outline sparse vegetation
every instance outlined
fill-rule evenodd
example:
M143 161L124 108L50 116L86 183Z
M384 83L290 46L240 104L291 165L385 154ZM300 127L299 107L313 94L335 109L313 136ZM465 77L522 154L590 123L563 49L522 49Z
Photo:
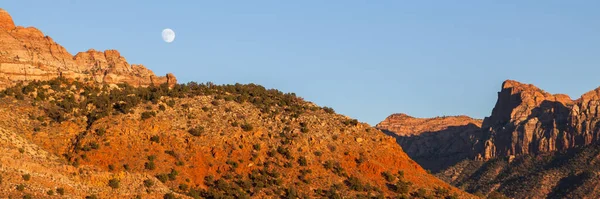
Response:
M114 179L110 179L108 183L108 186L114 189L118 189L120 186L120 180L116 179L112 178Z
M29 174L24 174L23 173L22 178L24 181L29 181L31 177L31 175Z
M204 127L202 126L197 126L194 128L192 128L188 131L191 135L196 136L200 136L204 131Z

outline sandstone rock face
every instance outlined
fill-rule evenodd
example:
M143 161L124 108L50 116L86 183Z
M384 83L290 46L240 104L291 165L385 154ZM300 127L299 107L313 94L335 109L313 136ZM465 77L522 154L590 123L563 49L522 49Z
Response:
M92 50L85 52L81 52L74 56L69 53L66 49L55 42L49 36L45 36L40 30L32 27L15 27L14 23L10 15L4 10L0 9L0 89L5 88L14 84L19 81L48 80L59 76L76 79L87 80L110 84L124 83L128 83L134 86L147 86L152 84L157 85L164 83L172 85L176 84L176 78L171 74L161 77L157 76L150 70L141 65L131 65L115 50L107 50L103 52Z
M436 165L447 165L443 159L461 160L467 158L481 160L488 160L495 157L509 157L527 154L538 154L548 152L563 151L571 148L588 145L599 140L600 128L599 110L600 100L600 88L594 90L582 95L580 99L572 100L569 96L562 94L550 94L530 84L525 84L510 80L503 82L496 104L491 115L485 118L483 122L465 116L432 118L426 119L414 118L404 114L393 114L376 126L396 136L398 142L411 157L428 169L437 170Z
M481 136L480 126L482 121L465 116L435 117L437 118L416 118L403 114L393 114L380 123L375 127L396 138L397 141L409 156L417 162L424 168L435 172L452 165L456 164L458 161L473 157L475 154L476 145Z
M513 81L506 81L498 95L498 100L491 116L485 119L483 123L483 129L486 133L483 142L485 143L476 158L486 160L495 157L504 157L513 155L532 154L537 154L545 152L562 151L574 147L587 145L598 140L598 112L597 105L600 101L598 97L598 89L584 94L580 99L572 101L568 96L560 94L552 95L532 85L523 84Z
M15 25L13 21L11 16L8 13L8 12L1 8L0 9L0 29L8 29L6 30L14 29L15 27Z

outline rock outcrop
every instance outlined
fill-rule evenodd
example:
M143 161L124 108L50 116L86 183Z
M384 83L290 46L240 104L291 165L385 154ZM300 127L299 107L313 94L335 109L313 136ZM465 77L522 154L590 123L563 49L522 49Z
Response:
M429 118L416 118L403 114L393 114L380 123L375 126L389 135L393 136L409 156L424 168L436 172L447 167L455 164L459 161L473 157L475 154L475 146L481 135L480 129L482 121L465 116L453 116Z
M483 122L465 116L451 117L442 117L425 119L415 118L402 114L394 114L377 125L378 128L390 132L397 137L398 142L411 157L420 163L426 168L435 169L426 165L445 165L441 159L463 159L467 156L472 159L487 160L496 157L512 157L525 154L537 154L564 150L593 143L600 139L600 121L599 116L600 88L594 90L582 95L580 99L572 100L569 96L562 94L551 94L530 84L525 84L510 80L503 82L496 104L490 116L485 118ZM432 163L426 163L423 159L432 159Z
M161 77L157 76L150 70L141 65L131 65L115 50L107 50L103 52L92 50L85 52L81 52L74 56L69 53L65 48L55 42L49 36L45 36L41 31L33 27L25 27L15 26L11 16L4 10L0 8L0 89L13 85L17 82L21 81L26 82L36 80L48 80L61 76L67 78L86 80L110 84L124 83L128 83L135 86L147 86L152 84L157 85L165 83L172 85L176 84L177 80L171 73Z
M599 89L587 93L577 100L572 100L569 96L561 94L552 95L532 85L524 84L509 80L503 83L502 89L498 94L498 100L491 116L485 119L482 126L486 137L482 140L484 144L477 159L486 160L495 157L503 157L527 154L537 154L546 152L561 151L575 147L588 145L598 140L599 127L598 120L598 105L600 101L598 95Z

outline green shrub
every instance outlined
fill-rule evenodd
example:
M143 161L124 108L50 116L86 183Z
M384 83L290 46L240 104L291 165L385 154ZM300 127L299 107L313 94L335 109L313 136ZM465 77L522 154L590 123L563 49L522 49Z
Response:
M174 170L176 169L171 169L171 172L168 174L167 175L170 181L174 181L175 180L177 175L179 174L178 171Z
M239 126L243 129L241 130L243 130L247 132L248 132L253 130L253 126L252 125L248 123L245 123Z
M144 166L146 168L144 169L150 170L154 170L156 166L155 165L153 161L149 161L151 162L146 162Z
M25 185L24 184L20 184L16 186L16 190L20 191L24 191L25 187Z
M97 198L99 197L94 194L91 195L87 196L86 195L85 199L99 199Z
M64 195L65 191L64 188L57 188L56 191L59 195Z
M188 131L191 135L196 136L200 136L204 131L204 127L202 126L196 126L196 127L191 129Z
M167 106L172 107L174 107L176 103L175 100L171 99L172 100L169 100L166 102Z
M168 193L164 195L163 198L166 199L176 199L175 195L172 193Z
M114 179L110 179L108 183L108 186L114 189L115 189L119 188L120 184L120 180L116 179L112 178Z
M144 120L148 119L152 117L156 116L156 113L152 111L144 111L146 112L142 112L141 115L141 119Z
M169 179L169 178L168 174L160 174L156 175L156 178L163 183L166 183Z
M54 191L53 190L49 190L45 193L47 193L47 195L54 195Z
M101 136L102 136L106 133L106 129L104 128L98 128L100 129L96 129L96 135Z
M153 142L160 143L160 137L157 135L153 135L155 136L151 136L150 141Z
M153 186L154 185L154 181L150 180L151 179L147 179L143 181L144 186L148 188Z
M153 161L157 158L156 157L155 155L150 155L148 156L147 157L148 161Z
M306 166L308 165L306 157L302 156L298 158L298 162L300 166Z
M395 177L389 172L389 171L385 171L381 173L381 174L387 182L392 182L397 178Z
M335 113L334 109L330 107L323 107L323 110L327 113L331 114Z
M30 180L31 176L30 174L23 174L22 176L23 180L28 181Z

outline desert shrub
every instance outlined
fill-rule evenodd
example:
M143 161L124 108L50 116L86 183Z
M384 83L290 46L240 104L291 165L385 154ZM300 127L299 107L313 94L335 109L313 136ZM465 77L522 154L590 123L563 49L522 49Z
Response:
M159 104L159 110L161 111L165 111L166 109L166 107L165 106L161 104L160 106Z
M156 167L154 162L152 161L148 161L150 162L146 162L144 165L145 169L150 170L154 170Z
M172 150L165 150L164 152L169 155L173 157L177 158L177 154Z
M155 176L157 179L163 183L166 183L169 179L169 178L168 174L159 174Z
M96 135L101 136L102 136L106 133L106 129L104 128L98 128L100 129L96 129Z
M421 188L418 189L418 190L410 194L414 197L417 198L427 198L428 196L427 191L425 189Z
M176 169L171 169L171 172L168 174L167 175L170 181L174 181L179 174L178 171L174 170Z
M20 184L16 186L16 190L20 191L24 191L25 187L25 185L24 184Z
M65 191L64 192L64 188L57 188L56 191L59 195L64 195Z
M33 198L31 194L25 194L23 197L23 199L32 199Z
M98 196L94 194L90 195L89 195L84 198L86 199L98 199Z
M239 126L243 129L241 130L247 131L245 132L251 131L253 130L253 126L252 125L248 123L245 123Z
M389 171L385 171L381 173L381 174L387 182L392 182L397 178L395 177L389 172Z
M152 111L144 111L146 112L142 112L141 115L141 119L144 120L148 119L152 117L156 116L156 113Z
M354 119L347 119L346 121L345 119L342 123L347 126L356 126L358 124L358 120Z
M150 141L153 142L160 143L160 137L157 135L153 135L155 136L151 136Z
M301 127L300 129L302 133L308 133L309 131L308 127Z
M143 181L144 186L148 188L153 186L154 185L154 181L150 180L151 179L147 179Z
M227 164L231 165L231 167L235 169L236 168L240 165L237 164L239 163L231 160L227 160L226 163Z
M331 114L335 113L334 109L330 107L323 107L323 110L327 113Z
M355 160L357 164L361 164L365 162L367 160L364 154L361 153L359 156L360 157Z
M197 126L194 128L192 128L188 131L191 135L196 136L200 136L204 131L204 127L202 126Z
M31 176L30 174L23 174L22 176L23 180L28 181L30 180Z
M178 186L179 189L184 191L188 189L190 187L186 184L183 184L183 183Z
M306 157L302 156L298 158L298 164L301 166L306 166L308 165Z
M365 191L365 187L363 183L361 182L359 178L353 176L348 179L347 179L346 183L351 190L358 191Z
M47 193L47 195L54 195L54 190L49 190L45 193Z
M176 103L175 100L171 99L172 100L169 100L166 102L167 106L172 107L174 107Z
M148 161L153 161L157 158L156 157L155 155L150 155L148 156L147 157Z
M261 145L257 143L258 144L254 144L253 147L253 149L259 151L261 149Z
M314 154L316 156L321 156L322 154L322 152L320 151L315 151Z
M110 179L108 183L108 186L114 189L115 189L119 188L120 184L120 180L116 179L112 178L114 179Z

